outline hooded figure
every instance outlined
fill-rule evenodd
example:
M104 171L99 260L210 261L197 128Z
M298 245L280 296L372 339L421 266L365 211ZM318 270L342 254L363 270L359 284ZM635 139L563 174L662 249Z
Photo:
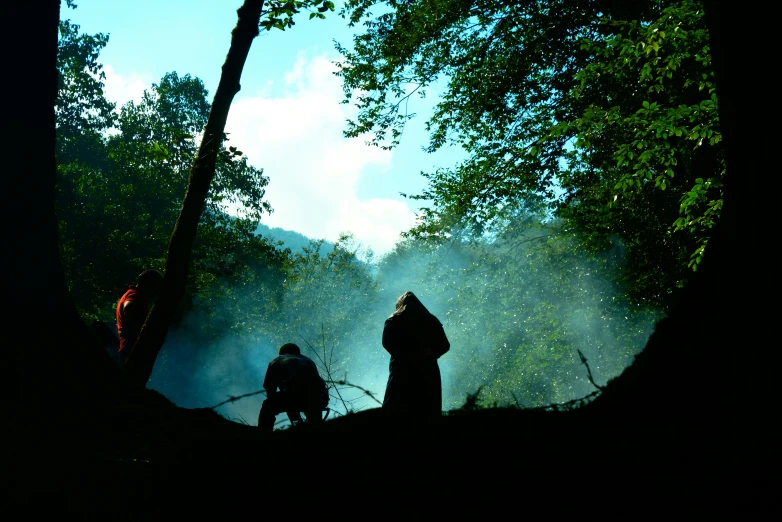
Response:
M389 377L383 403L383 409L401 415L421 418L440 416L442 411L442 392L440 371L437 360L451 348L440 321L430 313L413 293L408 291L397 300L395 312L385 321L382 340L383 347L390 353Z

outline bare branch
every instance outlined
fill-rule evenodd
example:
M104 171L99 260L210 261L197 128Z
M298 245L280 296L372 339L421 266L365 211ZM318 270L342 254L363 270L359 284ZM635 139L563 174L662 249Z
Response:
M232 403L238 400L243 398L260 394L266 394L266 390L261 390L254 392L245 394L238 396L228 396L230 398L220 403L210 407L210 409L214 409L218 407L228 403Z
M326 381L330 384L344 386L357 389L363 392L377 403L382 406L382 402L378 400L372 392L362 387L355 385L344 380L337 381Z
M576 349L580 357L582 364L586 366L588 378L590 382L594 386L599 390L603 390L604 387L597 385L594 381L586 358L580 350L581 349Z
M318 359L321 364L324 368L325 369L326 368L326 364L325 362L314 348L309 342L306 338L302 337L304 336L300 334L299 335L302 339L312 351Z
M327 375L327 382L331 382L333 381L330 368L330 364L327 364L323 358L319 355L317 351L309 342L309 341L300 334L299 334L302 339L313 352L320 362L324 370ZM347 413L349 410L348 405L341 395L338 388L334 387L334 389L337 393L340 401L342 402L343 406ZM322 339L324 354L324 358L326 353L325 344L325 331L322 323Z

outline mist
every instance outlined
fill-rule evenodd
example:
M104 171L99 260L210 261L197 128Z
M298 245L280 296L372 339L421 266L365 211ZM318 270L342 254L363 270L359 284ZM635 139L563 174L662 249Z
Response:
M293 341L320 367L322 377L332 382L329 418L380 406L386 386L390 356L381 345L384 320L393 312L397 297L411 290L443 324L452 348L439 361L442 376L444 412L462 407L468 395L477 393L481 406L541 407L586 397L625 369L645 344L662 311L630 302L616 281L625 259L621 242L602 252L581 253L568 238L553 240L539 232L520 241L497 239L481 242L445 242L437 246L414 240L401 240L393 251L377 260L356 254L355 241L349 234L333 245L315 241L293 257L289 276L279 282L283 291L273 297L251 287L231 288L230 301L196 300L193 310L169 334L147 387L160 391L179 406L191 408L212 407L233 397L261 391L267 365L282 344ZM218 406L215 411L234 421L255 425L264 394L260 393ZM590 382L578 351L586 358L595 383ZM277 416L277 428L288 426L287 415ZM210 325L220 325L215 334Z

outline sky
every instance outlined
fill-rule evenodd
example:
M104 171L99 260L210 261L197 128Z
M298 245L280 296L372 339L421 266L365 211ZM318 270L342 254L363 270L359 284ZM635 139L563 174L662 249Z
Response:
M226 128L230 144L244 152L251 164L262 169L270 179L266 194L275 212L263 218L264 224L298 232L314 239L337 240L341 232L352 232L362 245L380 256L391 249L401 232L410 228L422 203L401 197L400 193L419 194L427 185L420 173L454 165L464 156L456 147L431 154L422 151L428 137L423 125L435 100L411 98L410 111L419 114L405 129L400 146L390 152L367 145L364 137L349 139L343 137L346 121L357 113L353 106L340 103L344 97L334 62L340 58L333 41L349 46L353 31L337 13L342 2L336 1L337 9L324 20L308 20L306 13L299 15L292 30L263 32L254 40L242 74L241 89L233 100ZM76 0L77 9L62 8L61 17L80 25L80 33L109 33L109 43L99 56L106 75L105 96L120 105L130 100L139 100L143 92L170 71L202 78L212 100L242 0L139 0L129 3L106 0Z

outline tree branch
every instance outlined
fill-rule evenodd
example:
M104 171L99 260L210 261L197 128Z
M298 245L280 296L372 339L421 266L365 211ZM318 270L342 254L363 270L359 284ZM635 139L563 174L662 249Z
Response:
M209 407L209 409L215 409L218 407L228 403L232 403L243 398L260 394L266 394L266 390L260 390L253 392L249 393L238 396L229 396L229 399L228 399L213 406Z
M580 350L581 349L576 349L580 357L582 364L586 366L587 373L589 381L594 386L599 390L603 390L605 387L597 385L594 381L586 358Z

